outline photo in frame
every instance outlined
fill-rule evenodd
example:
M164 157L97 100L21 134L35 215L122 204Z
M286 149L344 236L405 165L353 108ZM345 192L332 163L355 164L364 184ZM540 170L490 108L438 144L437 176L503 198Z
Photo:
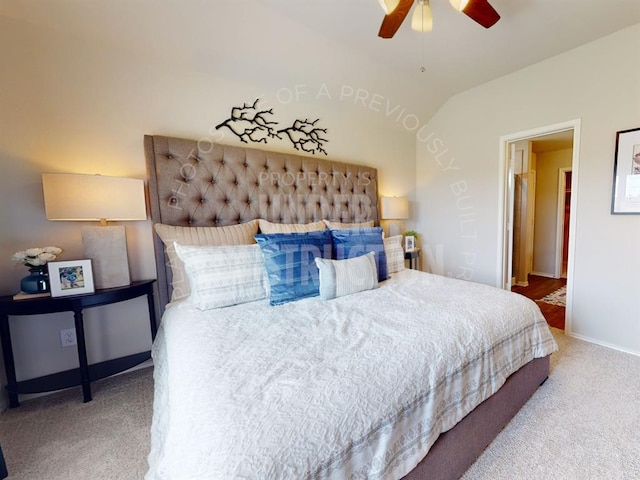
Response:
M95 291L91 261L90 259L81 260L52 262L47 263L48 268L50 288L52 297L56 297L90 293Z
M616 145L615 150L612 195L611 214L640 214L640 128L631 129L616 132Z
M411 252L415 251L416 245L415 240L415 236L406 236L404 237L405 243L405 252Z

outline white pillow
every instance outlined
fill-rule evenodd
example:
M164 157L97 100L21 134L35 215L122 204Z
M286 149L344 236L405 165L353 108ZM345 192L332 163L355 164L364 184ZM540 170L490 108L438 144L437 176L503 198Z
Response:
M268 280L261 249L257 244L249 245L223 246L186 246L174 243L175 251L184 264L191 291L189 301L201 310L206 310L259 300L268 297Z
M357 257L340 260L325 259L318 257L314 258L319 270L320 288L319 286L320 297L325 300L376 288L378 284L378 277L374 251Z
M387 267L388 273L395 273L405 269L405 264L404 251L402 247L403 235L395 235L397 236L388 237L383 239L385 253L387 260Z
M245 223L221 227L193 227L175 226L158 223L153 226L165 246L172 273L172 285L171 302L175 302L189 296L190 291L183 264L174 251L174 242L181 245L200 246L243 245L255 244L254 236L258 231L258 220L253 220Z

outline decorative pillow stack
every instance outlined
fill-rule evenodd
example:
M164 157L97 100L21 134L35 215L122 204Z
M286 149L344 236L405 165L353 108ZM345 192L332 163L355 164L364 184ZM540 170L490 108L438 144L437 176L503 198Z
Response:
M315 257L332 258L332 242L329 230L301 233L257 234L255 238L263 253L266 268L270 286L270 305L278 305L300 299L318 295L320 283L318 269L315 263Z
M229 227L176 227L158 224L154 227L166 246L174 277L173 301L188 297L198 308L203 310L228 306L268 298L271 305L279 305L304 298L320 295L324 300L378 287L378 281L385 281L389 274L404 269L404 253L401 246L402 235L383 239L382 227L371 227L372 222L353 224L324 221L301 224L277 224L262 220ZM178 289L175 282L181 276L186 276ZM256 232L258 224L264 231L260 235Z
M378 277L378 281L383 281L388 279L388 275L387 262L382 235L383 231L381 227L362 227L358 228L331 230L334 252L334 258L338 260L353 258L371 252L375 252Z
M191 227L175 226L158 223L154 226L157 233L165 246L172 273L172 290L171 303L188 297L190 293L190 288L182 260L177 255L174 248L174 242L181 245L198 246L243 245L255 244L254 236L258 231L258 220L254 220L236 225L220 227Z

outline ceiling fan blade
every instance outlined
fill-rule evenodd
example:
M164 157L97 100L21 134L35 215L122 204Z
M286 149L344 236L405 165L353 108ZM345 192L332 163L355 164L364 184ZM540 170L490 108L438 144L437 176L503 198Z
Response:
M396 8L385 16L381 25L378 36L384 38L392 38L408 14L415 0L400 0Z
M494 8L489 4L488 0L470 0L466 6L462 11L468 16L479 24L486 28L489 28L495 24L500 18L500 16Z

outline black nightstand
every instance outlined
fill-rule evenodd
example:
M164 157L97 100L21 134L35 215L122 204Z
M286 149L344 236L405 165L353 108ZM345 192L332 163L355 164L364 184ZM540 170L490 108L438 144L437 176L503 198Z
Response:
M71 296L55 297L44 297L15 300L10 296L0 298L0 336L7 380L6 390L8 390L11 408L19 406L18 394L38 393L82 385L84 403L92 400L90 382L118 373L141 363L150 358L150 351L124 357L95 364L88 365L82 310L89 308L116 303L147 295L151 335L153 341L157 332L153 294L153 284L155 280L134 281L128 286L103 289L98 289L93 293ZM9 324L9 316L19 316L54 313L57 312L73 312L76 332L79 368L18 382L16 376Z
M405 260L409 260L409 268L412 269L417 269L418 267L418 260L420 256L420 250L413 250L415 251L405 252Z
M7 468L5 462L3 455L1 445L0 448L0 479L4 479L7 478L8 474Z

